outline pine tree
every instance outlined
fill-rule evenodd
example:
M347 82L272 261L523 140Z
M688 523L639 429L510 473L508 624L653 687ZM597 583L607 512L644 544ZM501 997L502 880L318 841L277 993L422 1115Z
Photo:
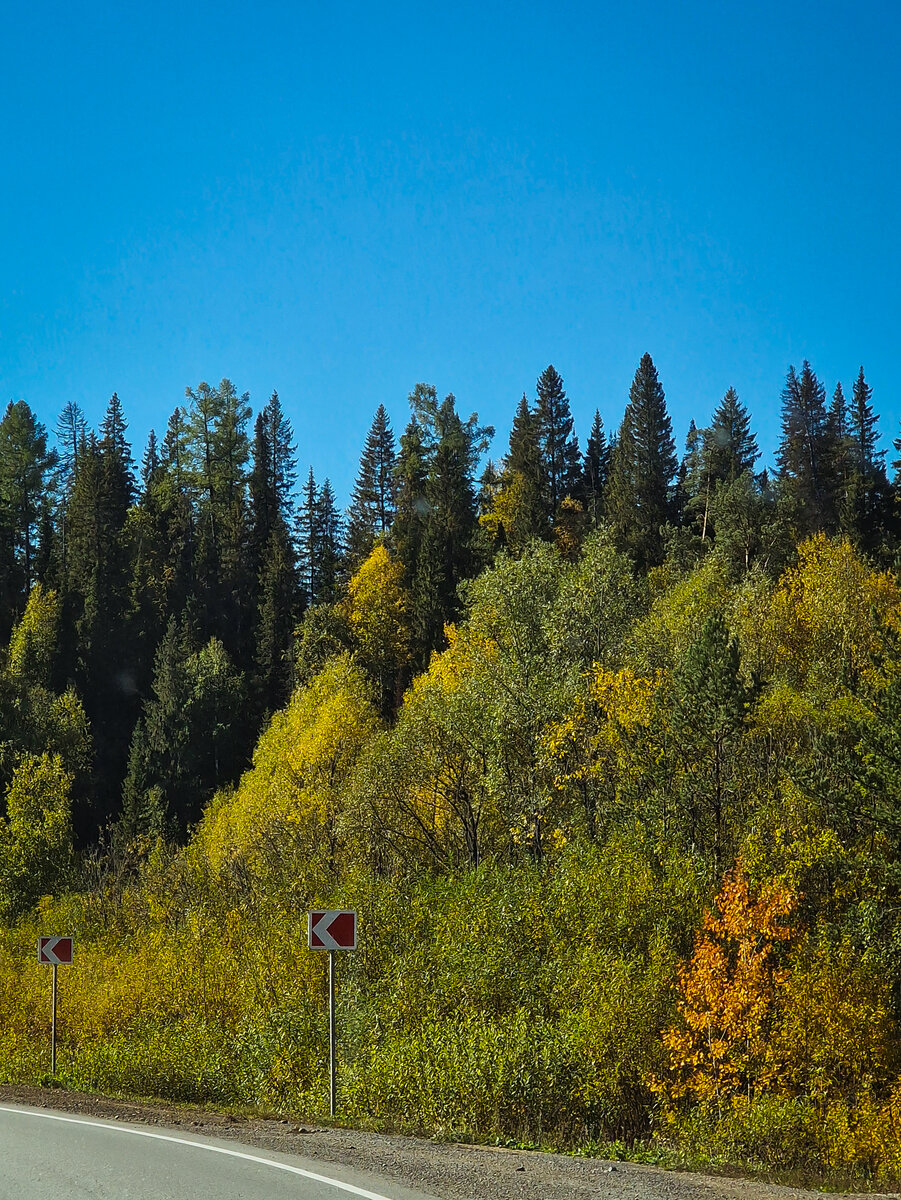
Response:
M65 588L72 671L84 700L94 737L95 820L100 827L115 811L127 762L128 747L137 715L139 664L136 660L137 639L133 635L130 546L126 524L135 488L125 421L117 394L110 399L98 441L92 434L78 452L65 515L67 543Z
M541 374L537 382L537 418L539 442L541 450L542 488L548 522L553 524L559 504L564 496L577 492L581 473L581 463L577 439L573 434L573 420L562 379L553 366L549 365Z
M486 451L494 429L480 425L477 413L462 421L451 393L439 404L435 387L419 383L409 397L414 420L408 428L409 440L402 439L399 471L403 471L396 521L392 535L412 595L412 623L418 642L416 650L419 661L424 664L431 650L442 644L444 623L455 619L459 611L458 584L475 572L478 525L474 475L480 455Z
M673 721L683 759L693 764L685 774L685 803L689 840L696 845L708 845L716 870L722 863L727 804L737 790L739 781L730 747L743 723L751 694L741 678L739 652L722 615L716 612L706 621L697 638L688 648L674 675Z
M663 553L662 529L671 515L671 492L677 465L671 425L665 402L665 395L650 355L645 353L637 370L630 391L630 397L612 456L607 494L607 512L619 542L644 567L660 563Z
M57 421L55 432L60 445L59 463L67 488L70 481L80 447L84 444L87 436L87 427L84 413L76 401L68 401L64 407Z
M394 437L386 409L380 403L366 440L347 518L347 554L349 568L354 572L368 556L377 538L385 536L390 529L394 518L397 484L395 472L397 460Z

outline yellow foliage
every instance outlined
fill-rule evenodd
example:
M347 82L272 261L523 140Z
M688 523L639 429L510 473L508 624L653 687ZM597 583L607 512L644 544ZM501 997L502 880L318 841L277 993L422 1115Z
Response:
M838 686L850 687L858 680L878 681L876 659L881 645L880 632L884 625L896 631L901 627L901 593L890 573L870 570L847 539L831 540L819 533L798 547L799 564L784 573L773 596L768 613L770 668L794 682L832 689Z
M550 725L544 736L544 752L557 766L555 785L562 787L572 780L613 775L617 767L626 765L628 750L624 737L640 729L649 729L654 719L656 697L664 680L661 671L650 677L641 676L627 668L614 672L596 664L587 678L587 688L577 695L570 710L561 720Z
M51 666L56 649L57 634L61 612L61 603L56 592L51 590L47 591L38 583L33 586L29 594L25 612L13 631L9 646L7 663L9 672L13 677L48 686L50 681Z
M368 666L378 671L395 670L408 661L410 646L408 599L403 583L403 565L393 559L383 545L377 545L349 582L344 606L348 622L358 645L362 661Z
M216 867L232 856L252 857L254 848L278 830L307 819L322 824L332 817L342 801L342 789L347 783L362 750L380 726L365 680L346 656L329 662L307 687L297 691L287 708L276 714L256 747L252 769L245 774L234 794L219 794L208 809L196 838Z
M760 1081L767 1054L769 1022L776 986L784 976L774 968L773 955L775 943L790 938L791 930L784 920L796 909L797 899L782 885L771 883L763 887L756 898L752 896L741 861L726 876L714 909L705 912L702 931L697 935L691 962L680 969L679 982L681 1024L667 1029L662 1038L670 1055L671 1075L669 1083L658 1088L674 1100L691 1095L702 1101L721 1101L745 1089L749 1094Z

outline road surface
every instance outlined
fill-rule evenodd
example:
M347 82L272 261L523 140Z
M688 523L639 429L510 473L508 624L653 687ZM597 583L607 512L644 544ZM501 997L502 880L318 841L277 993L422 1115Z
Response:
M23 1107L1 1106L0 1111L0 1200L199 1200L434 1200L426 1195L352 1170L290 1155L274 1154L198 1136L80 1117Z

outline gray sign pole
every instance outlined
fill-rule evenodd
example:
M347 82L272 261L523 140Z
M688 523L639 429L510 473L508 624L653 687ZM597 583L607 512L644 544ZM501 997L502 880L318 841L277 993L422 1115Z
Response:
M56 1041L57 1019L57 963L52 964L52 1011L51 1034L51 1075L55 1077L56 1071Z
M335 950L329 950L329 1044L330 1066L330 1114L333 1118L336 1113L336 1025L335 1002Z

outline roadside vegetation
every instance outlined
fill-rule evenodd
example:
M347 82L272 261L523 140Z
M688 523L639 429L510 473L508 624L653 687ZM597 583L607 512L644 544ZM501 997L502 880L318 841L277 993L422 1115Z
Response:
M28 567L20 536L9 566L9 637L0 684L5 798L0 833L0 1078L32 1082L48 1072L49 977L34 959L37 934L73 934L76 963L60 970L60 1078L71 1087L317 1114L327 1107L326 958L306 949L306 911L317 906L358 910L360 947L339 960L340 1112L449 1135L762 1167L896 1184L901 1177L901 601L897 575L896 493L883 468L862 371L849 407L839 391L828 411L813 371L790 372L777 476L759 474L747 415L732 392L677 462L659 380L645 356L612 452L597 417L586 454L579 455L559 375L542 375L535 405L520 404L504 461L472 477L488 432L421 387L397 456L383 409L372 427L346 529L310 476L298 507L290 510L290 433L272 400L258 425L251 468L234 388L201 389L171 426L164 457L149 449L138 492L116 406L99 440L79 433L53 509L34 516L42 562ZM77 520L87 471L100 497L124 479L119 525L96 518L91 542ZM238 466L203 477L201 406L210 396L232 398L209 421ZM113 644L125 655L110 675Z

